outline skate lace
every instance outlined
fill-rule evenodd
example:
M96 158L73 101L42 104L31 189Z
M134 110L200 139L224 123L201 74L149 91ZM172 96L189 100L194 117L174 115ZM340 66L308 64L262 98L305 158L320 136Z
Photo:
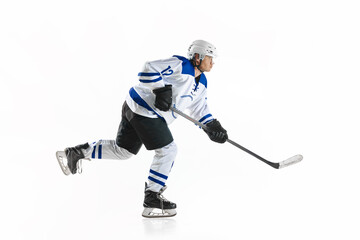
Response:
M158 193L159 198L163 201L169 202L162 194L167 188L167 186L164 186L163 189L162 187Z
M158 197L160 201L160 205L162 210L164 209L164 202L166 202L170 203L170 201L165 198L162 194L166 189L168 187L164 186L158 193Z
M166 202L171 202L165 198L162 194L160 194L158 195L161 201Z

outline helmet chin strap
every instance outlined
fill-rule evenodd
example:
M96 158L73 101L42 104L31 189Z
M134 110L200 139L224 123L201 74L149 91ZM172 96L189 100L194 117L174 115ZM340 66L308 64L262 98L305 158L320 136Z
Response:
M201 62L202 64L202 59L200 59L200 63L197 65L196 66L196 61L194 58L194 65L201 73L205 72L201 70L200 68Z

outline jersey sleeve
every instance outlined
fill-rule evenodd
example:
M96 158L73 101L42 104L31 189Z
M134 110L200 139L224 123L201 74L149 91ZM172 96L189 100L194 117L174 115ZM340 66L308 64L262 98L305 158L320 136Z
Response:
M205 124L206 124L214 119L211 113L210 112L207 102L207 94L205 90L201 97L196 100L191 107L191 109L190 116L199 121L200 123Z
M148 88L152 90L158 88L164 87L165 85L165 81L163 80L174 74L175 69L178 68L179 64L179 60L175 59L176 58L172 58L170 59L153 61L151 62L146 62L143 67L142 71L138 73L140 83L139 85L143 87Z

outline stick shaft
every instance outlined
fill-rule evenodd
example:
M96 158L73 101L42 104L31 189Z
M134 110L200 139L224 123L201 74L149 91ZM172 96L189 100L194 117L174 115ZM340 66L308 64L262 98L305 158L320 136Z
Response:
M253 152L237 143L229 139L226 141L233 145L251 155L276 169L280 168L279 167L279 163L277 163L271 162L267 160ZM192 118L186 114L179 110L173 107L170 107L171 110L176 113L180 115L190 121L196 124L205 129L206 129L206 126L198 121Z
M170 107L171 110L176 113L180 115L188 120L205 129L208 128L205 125L194 119L181 111L173 107Z
M279 167L279 163L277 163L271 162L267 160L253 152L237 143L229 139L227 139L227 143L228 142L233 145L244 151L249 154L253 156L267 164L273 167L278 169Z

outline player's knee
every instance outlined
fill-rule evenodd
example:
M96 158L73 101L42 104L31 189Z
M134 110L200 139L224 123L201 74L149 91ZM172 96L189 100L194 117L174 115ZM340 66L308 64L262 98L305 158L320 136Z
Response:
M118 146L116 144L116 155L117 155L119 159L124 160L131 158L134 154L133 154L126 149Z
M169 144L161 148L155 150L157 156L159 157L168 156L172 156L174 159L177 153L177 146L174 141Z
M177 146L174 141L173 142L169 144L171 154L175 157L177 154L178 149Z

